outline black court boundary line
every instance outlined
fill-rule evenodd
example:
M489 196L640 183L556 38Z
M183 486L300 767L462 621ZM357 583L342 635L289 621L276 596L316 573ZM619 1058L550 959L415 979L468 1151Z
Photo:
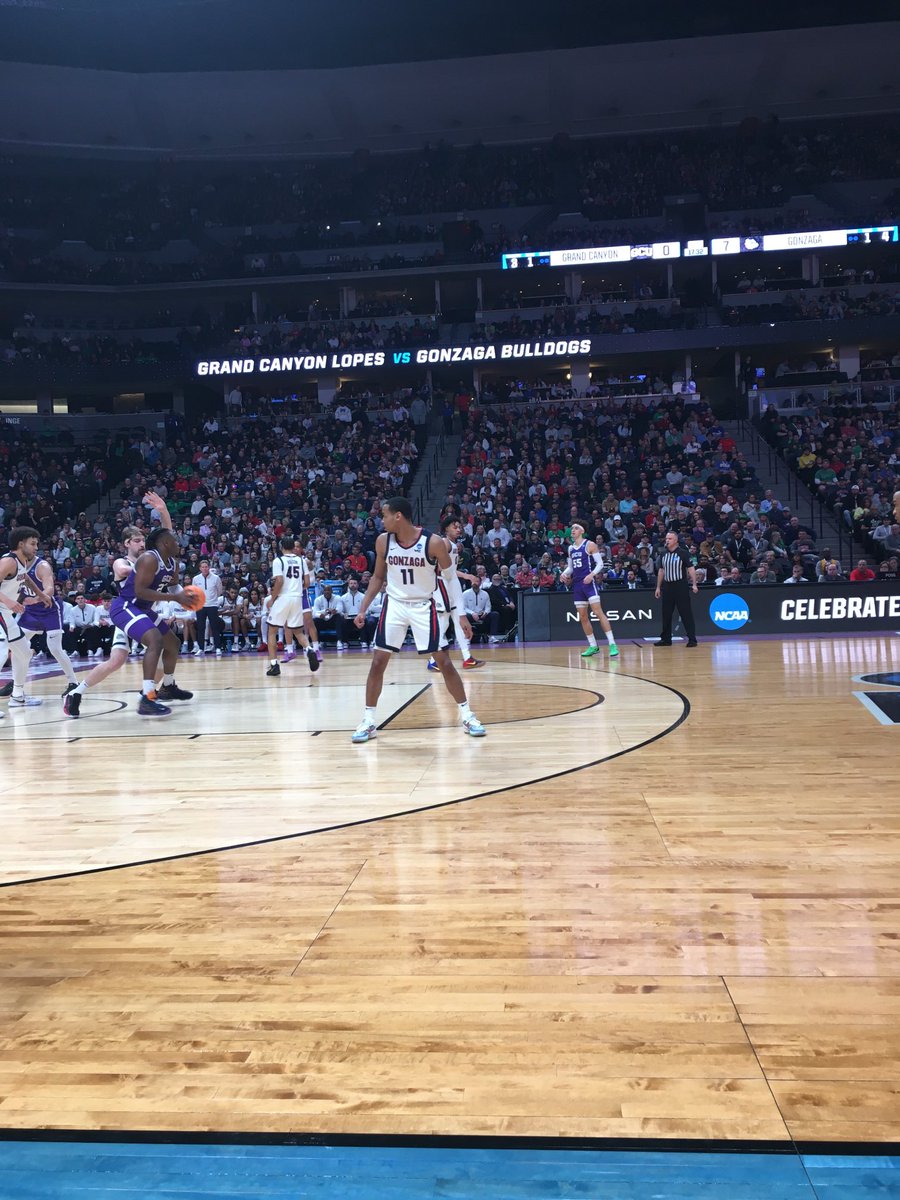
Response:
M122 711L128 707L127 701L110 700L109 703L115 707L101 712L81 715L77 718L68 717L60 707L60 714L45 721L37 721L21 728L36 729L59 725L69 725L74 730L76 720L87 720L110 716ZM22 744L29 742L58 741L58 738L36 736L23 738L14 737L6 738L0 738L0 745L7 742L11 744ZM16 721L10 725L2 727L3 731L11 730L16 727ZM80 740L77 736L74 740Z
M686 721L691 711L690 700L675 687L642 677L616 672L619 676L636 679L671 692L682 701L682 712L669 726L636 745L586 763L533 779L435 804L417 807L394 813L326 826L298 833L285 834L227 845L143 860L38 877L0 882L0 890L16 887L131 869L305 838L320 834L364 826L446 808L559 778L611 761L650 745L673 732Z
M516 718L512 717L491 722L488 728L532 721L545 720L587 711L605 702L606 696L589 688L566 684L544 683L538 686L581 692L589 695L594 698L582 707L563 710L541 716L520 717ZM389 717L379 729L384 728L420 696L421 691ZM428 732L448 727L443 724L438 724L405 729L401 732ZM495 686L519 686L513 682L494 679L488 679L488 684Z
M537 720L544 720L586 711L606 701L606 696L591 689L569 684L545 683L540 686L562 690L581 691L591 695L595 698L589 703L580 708L574 708L540 716L509 718L493 722L491 727ZM176 726L166 726L167 732L159 736L172 737L186 737L189 741L203 736L210 737L255 737L267 735L270 731L238 730L223 732L208 730L190 735L177 731ZM402 705L381 724L377 727L379 732L386 728L396 717L433 686L433 681L427 681L420 690ZM88 740L94 742L102 740L128 740L139 735L110 733L110 734L91 735L89 739L74 738L69 740L70 745L73 741ZM116 701L120 708L108 712L85 714L82 720L111 715L128 707L127 701ZM31 742L59 742L58 738L49 735L32 737L21 740ZM266 691L266 687L242 688L227 687L222 691ZM420 733L446 727L443 725L417 726ZM60 718L35 724L35 729L60 723ZM315 736L322 733L340 733L344 730L330 730L305 731ZM500 686L513 686L513 684L500 680L491 679L490 683ZM173 709L173 715L185 710L185 704ZM304 731L281 731L285 736L289 733L303 733ZM4 741L16 742L20 739L0 739L0 745ZM76 718L68 718L64 715L61 720L71 721ZM334 689L343 685L325 685ZM615 670L616 675L624 674ZM139 696L139 691L132 694ZM628 676L639 679L642 677ZM656 681L643 680L652 683Z
M827 1155L838 1157L895 1156L900 1153L899 1142L794 1142L787 1140L640 1138L483 1135L330 1134L300 1131L286 1134L179 1131L9 1129L0 1129L0 1142L82 1143L95 1145L133 1143L141 1145L228 1146L364 1147L410 1149L497 1149L569 1152L576 1151L645 1153L650 1152L704 1154L763 1154L775 1156Z
M378 732L386 729L394 718L404 711L426 692L430 690L432 685L430 680L424 683L421 688L402 705L384 720L377 728Z

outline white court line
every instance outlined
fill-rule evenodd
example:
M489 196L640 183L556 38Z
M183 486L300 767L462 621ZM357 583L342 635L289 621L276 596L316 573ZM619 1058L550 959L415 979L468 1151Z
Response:
M862 692L853 692L852 694L860 700L860 701L881 724L889 726L897 724L880 710L867 694Z

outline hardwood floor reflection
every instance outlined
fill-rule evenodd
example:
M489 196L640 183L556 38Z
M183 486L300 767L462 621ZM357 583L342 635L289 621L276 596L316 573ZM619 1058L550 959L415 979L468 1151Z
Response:
M900 670L900 638L716 643L691 651L624 645L619 664L578 659L579 647L500 650L466 682L489 737L466 740L439 685L423 692L423 663L406 654L391 667L398 694L378 716L388 723L372 746L351 747L366 656L329 657L314 688L300 669L267 688L257 661L190 664L182 682L199 690L196 708L148 731L127 708L76 723L2 724L4 831L0 901L0 1126L14 1128L542 1135L883 1141L900 1139L900 1004L898 752L900 729L882 725L854 697L854 674ZM36 687L59 702L56 679Z

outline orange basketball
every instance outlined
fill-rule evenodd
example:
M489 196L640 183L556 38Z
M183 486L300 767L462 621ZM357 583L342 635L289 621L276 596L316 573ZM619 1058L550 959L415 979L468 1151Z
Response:
M191 611L196 611L203 607L206 597L203 589L193 585L189 585L184 587L178 602L185 608Z

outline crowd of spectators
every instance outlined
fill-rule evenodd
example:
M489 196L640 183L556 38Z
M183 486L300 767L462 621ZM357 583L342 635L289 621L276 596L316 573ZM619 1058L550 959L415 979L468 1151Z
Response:
M875 382L896 380L900 379L900 351L883 354L870 351L862 357L860 376L861 380Z
M900 552L900 526L893 519L892 496L900 485L900 401L886 406L837 404L804 413L780 413L774 408L767 409L760 421L760 431L814 494L819 502L841 521L878 564L879 574Z
M71 644L94 655L105 648L102 614L111 594L111 567L129 523L151 528L158 515L142 501L147 490L163 496L173 517L187 582L199 574L204 558L223 581L223 605L238 646L258 640L259 617L280 535L299 535L311 558L320 596L366 588L371 575L383 496L407 492L416 464L427 397L406 393L388 397L340 395L324 412L314 401L294 397L290 404L250 403L240 413L191 422L172 416L164 437L153 431L106 437L102 445L47 448L25 431L1 431L0 529L29 524L42 531L42 553L53 562L59 591L73 609L95 606L101 617L72 615ZM813 529L770 490L761 488L756 473L705 402L690 393L648 403L636 396L621 398L602 385L582 399L551 388L525 403L484 403L472 396L455 410L462 437L459 464L444 500L461 513L464 531L461 567L501 586L487 601L503 608L483 621L483 632L510 629L516 590L558 591L572 523L577 517L604 552L605 564L597 582L604 592L654 587L662 538L669 528L679 530L703 586L827 583L845 579L844 567ZM821 498L866 543L875 567L862 560L848 576L853 582L897 578L900 529L890 515L900 453L900 423L896 407L781 415L769 409L762 430ZM350 627L334 612L334 631L339 639ZM478 613L480 583L466 601ZM373 398L388 402L375 413Z
M95 444L77 443L73 436L62 433L50 443L37 438L27 430L0 424L0 529L13 524L29 524L49 533L68 521L73 522L92 505L102 500L109 490L139 459L139 451L129 438L111 434L100 437Z
M465 533L464 567L488 580L499 578L505 589L559 590L572 521L586 522L588 536L601 547L607 564L597 581L604 591L653 587L664 532L675 527L681 534L703 586L842 580L843 568L828 546L820 546L814 530L768 489L762 489L753 469L706 405L691 395L648 406L639 400L591 399L468 409L460 463L445 500L462 513ZM889 557L879 569L881 577L897 578L897 560Z
M379 324L374 321L350 320L307 325L283 323L264 326L248 326L236 331L223 348L225 354L238 353L243 357L256 357L275 354L308 355L353 350L401 349L431 344L439 340L439 325L416 318L409 322L397 322L392 325Z
M149 530L159 517L142 499L149 490L163 497L170 511L181 548L185 581L191 582L205 558L223 581L225 596L257 608L266 594L278 538L287 532L302 536L322 585L326 579L340 593L351 578L366 585L374 559L374 541L381 528L380 499L407 492L419 453L410 411L398 395L388 413L375 417L363 403L352 408L341 400L325 413L312 401L294 400L289 410L259 404L257 413L186 424L174 418L165 438L139 432L97 448L95 474L104 460L119 463L122 476L113 504L101 503L97 515L87 515L88 501L106 501L109 493L107 478L73 496L66 480L92 479L91 468L79 452L51 457L25 432L1 436L0 453L5 489L0 495L0 530L24 523L42 531L41 553L53 563L59 593L70 605L106 603L111 595L111 564L121 551L123 527L134 523ZM404 397L411 409L421 397Z
M20 330L9 340L0 344L0 361L11 367L30 364L139 367L178 363L189 369L197 355L205 351L248 358L279 354L292 355L322 354L347 350L400 349L432 344L439 339L440 329L436 322L416 318L389 325L370 320L320 321L313 323L281 321L268 323L247 323L236 328L223 325L180 328L171 337L149 340L138 337L129 338L94 332L64 332L42 337Z
M537 145L453 147L442 143L405 156L358 153L344 159L202 166L168 161L152 164L52 163L10 158L0 165L0 228L24 234L0 239L0 276L23 282L122 284L194 281L295 269L303 250L397 245L436 238L439 222L409 220L413 216L554 205L584 214L588 221L620 221L619 228L594 231L601 240L654 236L655 229L627 224L638 218L657 218L662 236L667 231L661 215L667 194L698 194L710 210L782 207L792 196L833 180L890 178L896 174L897 116L844 119L811 125L748 122L737 128L597 139L558 138ZM85 243L103 257L94 260L47 249L64 241ZM497 253L494 236L473 234L471 258ZM175 240L186 244L176 263L156 253ZM563 244L583 235L583 226L549 234ZM362 254L356 270L385 265L383 256ZM222 240L210 235L217 230L234 231Z
M515 316L507 320L481 322L474 325L469 339L476 343L585 337L607 334L631 334L661 329L689 329L695 327L696 314L690 310L684 311L676 301L665 305L654 306L639 304L628 313L614 306L607 312L600 312L593 305L559 306L548 309L539 317L528 319Z
M762 302L730 306L723 309L724 322L731 326L819 320L839 321L847 319L890 316L900 314L900 286L889 288L874 289L865 295L852 297L845 289L833 289L825 295L807 297L802 293L788 293L778 303Z

